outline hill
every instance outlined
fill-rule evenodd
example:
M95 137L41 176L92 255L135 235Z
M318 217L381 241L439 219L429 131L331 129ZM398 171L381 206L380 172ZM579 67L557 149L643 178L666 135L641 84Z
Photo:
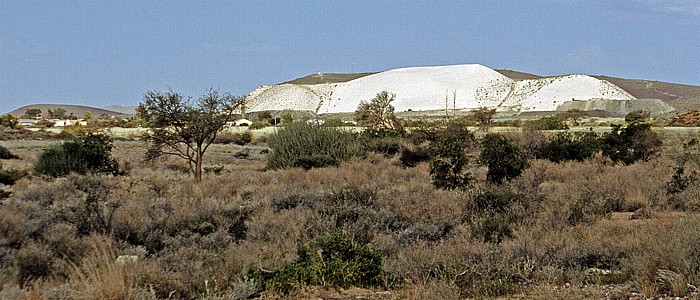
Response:
M375 74L377 73L375 72L371 73L353 73L349 74L333 73L323 73L313 74L303 77L292 80L284 83L291 84L302 84L309 85L316 84L335 83L339 83L346 82L363 77Z
M700 110L700 86L696 86L663 82L646 80L620 78L605 76L592 76L599 79L608 81L618 86L637 98L644 99L659 99L675 108L678 112L682 113L696 110Z
M538 75L533 74L516 71L510 70L497 69L496 71L505 76L511 79L516 80L521 80L538 79L543 77Z
M667 114L675 109L664 102L650 101L629 102L631 104L615 103L606 103L606 101L635 100L636 98L625 90L608 81L585 75L542 76L509 70L495 70L477 64L425 67L414 67L394 69L377 73L345 74L315 74L279 84L259 87L246 96L248 111L279 110L300 110L323 114L353 112L361 101L371 100L377 93L385 90L397 95L393 104L397 111L432 111L448 109L467 111L480 107L496 108L500 111L517 113L543 111L555 111L566 102L577 101L576 107L609 107L617 113L621 113L629 107L648 106L652 114ZM579 101L596 101L596 103L583 103Z
M128 117L131 115L123 113L94 107L76 105L58 104L34 104L30 105L23 106L14 110L8 113L16 117L19 117L25 114L26 110L31 109L40 109L43 114L48 114L49 109L54 110L58 108L66 110L67 114L73 113L76 116L81 117L87 112L96 117L100 115L105 114L109 116L122 117Z
M638 99L659 99L671 106L678 112L682 113L691 111L700 110L700 86L696 86L672 83L639 79L629 79L600 75L593 75L592 77L609 82L621 88L631 95ZM523 80L544 78L538 75L510 70L495 70L499 73L514 80Z
M103 109L116 112L121 113L128 115L135 115L137 106L127 106L115 105L111 105L101 108Z

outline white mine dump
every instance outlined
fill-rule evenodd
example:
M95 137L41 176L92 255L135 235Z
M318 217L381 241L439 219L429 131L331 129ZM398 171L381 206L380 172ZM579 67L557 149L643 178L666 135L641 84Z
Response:
M448 108L469 109L481 107L496 108L501 111L525 112L530 111L554 111L565 102L575 100L605 99L610 100L630 100L635 98L620 88L606 81L583 75L571 75L516 81L502 75L496 71L481 65L472 64L430 67L416 67L395 69L366 76L345 82L317 84L298 84L286 83L277 85L261 86L246 96L248 111L279 110L304 110L320 113L354 112L361 101L372 99L376 94L385 90L396 95L396 99L393 104L397 111L415 110L436 110Z

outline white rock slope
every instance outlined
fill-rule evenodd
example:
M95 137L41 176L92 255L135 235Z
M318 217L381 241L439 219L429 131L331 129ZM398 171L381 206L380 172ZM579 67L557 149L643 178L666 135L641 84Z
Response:
M455 104L457 109L471 109L479 107L492 107L507 111L553 111L566 101L599 99L620 100L629 100L635 98L614 84L584 75L571 75L530 80L514 81L489 68L479 64L446 66L401 68L378 73L349 81L340 83L306 85L294 84L283 84L260 87L246 96L248 111L277 110L305 110L322 113L353 112L362 100L370 100L378 93L385 90L397 95L394 104L397 111L416 110L435 110L444 109L447 101L450 108Z
M356 79L339 85L334 89L329 101L325 101L320 107L319 113L343 112L354 111L361 100L370 100L378 93L385 90L397 95L394 106L397 111L414 110L424 110L445 109L445 96L448 96L448 106L453 107L453 92L457 95L457 108L468 107L475 98L477 89L497 81L509 80L508 78L493 70L480 65L454 65L456 66L420 67L395 69Z
M512 93L506 100L503 106L510 107L519 107L521 111L555 111L557 107L567 101L576 100L589 100L596 99L619 100L626 100L635 99L633 96L620 88L606 81L601 80L585 75L565 75L567 76L550 77L533 80L524 80L516 82Z

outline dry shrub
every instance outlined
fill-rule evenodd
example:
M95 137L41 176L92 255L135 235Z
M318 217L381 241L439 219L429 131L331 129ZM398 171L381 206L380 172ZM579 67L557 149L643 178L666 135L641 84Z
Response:
M113 242L109 237L94 235L88 239L89 248L89 252L80 263L75 265L75 269L71 277L79 285L77 288L78 298L91 299L135 299L137 290L138 277L141 269L139 260L135 263L129 262L122 264L116 262L117 254L117 249Z
M400 230L397 233L397 240L402 245L407 245L420 240L435 242L444 238L460 223L462 218L463 200L458 193L450 191L436 190L427 182L405 181L382 192L383 197L389 200L389 210L397 215L396 223L393 227Z
M681 192L674 194L670 195L666 198L667 200L664 206L670 209L686 211L692 211L696 212L700 211L700 184L694 184L689 186Z
M29 219L15 208L16 204L13 203L4 205L0 211L0 247L18 248L22 246L24 242L28 237L26 235L28 232L27 228L29 224Z
M648 204L655 204L665 197L664 192L665 184L672 171L664 162L658 160L633 164L628 166L599 164L592 160L581 162L568 162L557 164L540 160L532 161L532 167L524 172L522 176L514 180L513 185L526 193L543 194L551 198L567 198L576 201L581 199L589 203L602 203L607 210L614 211L634 211ZM640 177L636 174L645 174Z
M601 220L590 225L565 228L559 231L543 229L537 226L533 229L522 228L516 232L513 240L503 244L519 257L531 257L548 269L560 271L543 271L538 277L538 281L548 281L560 284L568 282L575 284L587 283L600 284L634 282L639 290L648 296L661 292L674 295L681 295L688 293L687 284L696 285L699 281L700 260L697 255L700 251L697 245L700 240L697 216L683 218L636 220ZM592 276L579 273L591 269L610 270L609 275ZM659 276L659 270L670 270L660 272L669 276Z
M240 175L235 174L222 176L215 176L205 177L197 187L202 190L202 197L207 198L216 198L228 201L233 201L237 200L237 197L244 188L244 181Z
M56 224L52 224L43 234L43 239L47 246L51 249L55 256L71 261L75 261L81 258L84 254L88 246L84 240L78 238L78 234L75 226L65 223L58 223Z
M59 178L52 182L38 181L34 181L28 186L26 190L18 191L16 194L18 200L25 202L34 202L46 207L53 205L55 203L62 203L64 200L72 198L74 194L74 189L70 188L67 178Z
M464 200L459 193L434 189L428 181L408 180L410 181L399 181L392 185L380 191L379 196L388 200L390 209L395 212L402 218L411 223L436 223L456 225L462 215L462 203Z
M33 242L21 248L17 253L15 260L17 271L17 278L20 283L25 284L32 280L37 280L49 275L53 272L53 266L55 259L50 249L45 245Z
M633 276L633 280L647 290L658 285L661 292L682 297L689 293L688 284L696 286L700 283L700 224L700 219L696 216L690 216L684 217L675 215L653 221L637 228L635 234L628 235L619 243L624 244L634 244L636 248L623 263L624 269Z
M265 251L266 244L248 244L244 243L234 244L227 248L213 251L193 245L167 249L144 263L139 280L139 286L149 286L158 298L185 299L203 297L209 299L245 299L258 291L254 283L243 279L245 275L251 268L256 268L260 265L270 267L264 263L271 259L273 252Z
M277 246L283 248L286 246L294 246L297 240L311 233L307 232L310 227L319 226L316 224L322 222L320 216L308 208L304 207L300 207L294 209L284 210L276 212L270 208L264 208L257 211L246 223L248 228L248 232L246 240L250 242L259 242Z
M529 279L535 267L533 262L529 260L512 257L507 254L495 252L492 252L482 256L472 257L473 261L466 265L466 270L457 275L455 282L462 297L479 298L488 298L508 295L518 292Z
M485 168L468 167L477 180L468 192L434 190L426 163L409 169L382 155L370 153L365 160L354 159L335 168L303 170L299 168L260 172L262 162L250 163L230 157L234 150L218 145L225 155L211 157L227 169L218 176L206 176L200 185L191 185L191 176L159 167L135 167L128 176L99 178L83 177L46 182L38 178L23 178L12 187L13 194L0 207L0 295L5 298L28 297L42 298L127 297L134 299L179 298L240 299L256 293L255 283L244 278L252 271L273 271L298 258L296 249L335 229L382 252L385 286L394 295L414 299L454 299L467 296L478 298L524 293L523 297L582 299L615 294L598 288L600 284L625 284L648 296L671 295L691 295L686 284L700 285L699 218L691 214L670 213L662 209L694 210L699 197L693 187L669 197L664 190L671 177L674 163L665 156L658 160L620 166L598 156L586 161L557 164L533 159L532 166L516 179L501 186L502 192L522 195L528 201L515 201L502 210L491 210L503 199L487 197L475 202L476 196L487 190ZM139 254L136 275L113 268L96 248L92 230L79 230L78 224L90 224L84 202L90 194L103 190L100 181L106 181L108 192L99 203L115 205L110 230L100 237L113 254ZM49 274L23 288L18 286L16 258L20 249L27 258L32 251L50 257ZM485 243L475 232L497 232L495 225L507 225L511 236L504 235L500 243ZM641 219L620 218L614 211L636 211ZM137 154L118 145L119 159L130 158ZM299 284L300 297L312 295L315 288ZM119 282L116 287L107 287L107 281ZM282 296L265 292L262 297ZM606 276L592 268L611 272ZM251 153L250 162L261 158ZM523 282L532 283L523 290Z
M142 279L144 284L152 286L159 298L192 298L199 294L203 294L206 290L205 281L211 280L211 274L215 268L223 265L223 257L209 252L196 246L184 246L177 248L172 248L162 252L149 268L146 268ZM163 270L169 270L164 273Z
M401 248L399 252L394 256L387 257L384 262L384 270L390 275L392 280L399 284L407 281L413 283L421 283L425 284L435 278L440 278L445 277L444 262L436 253L435 248L436 246L430 243L421 241L415 243Z
M159 213L163 213L154 208L153 204L149 205L141 202L127 200L115 213L113 224L113 234L115 238L133 245L144 245L150 251L161 248L162 240L162 229L155 224L154 219L158 220Z
M411 284L398 291L398 293L407 299L441 300L455 300L460 299L459 288L455 285L453 281L444 279L432 280L426 283L416 282L411 282Z
M472 297L479 298L510 294L520 289L520 285L531 278L536 266L533 260L518 257L491 244L487 244L472 240L467 229L458 228L453 236L438 243L419 242L402 248L398 253L385 259L384 268L390 276L391 282L416 284L420 286L445 280L454 284L462 297Z

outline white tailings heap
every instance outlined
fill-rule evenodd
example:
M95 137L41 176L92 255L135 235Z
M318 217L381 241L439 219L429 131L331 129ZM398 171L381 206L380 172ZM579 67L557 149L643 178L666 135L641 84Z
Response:
M362 100L368 101L384 90L396 94L396 100L392 103L397 111L418 110L436 110L445 109L447 101L448 108L471 109L482 107L497 108L502 111L524 112L529 111L555 111L557 107L567 101L576 100L606 99L611 100L630 100L635 98L620 88L608 82L584 75L571 75L516 81L502 75L494 70L480 65L473 64L431 67L416 67L395 69L339 83L305 85L288 83L268 86L261 86L246 96L248 111L279 110L304 110L321 113L353 112Z

